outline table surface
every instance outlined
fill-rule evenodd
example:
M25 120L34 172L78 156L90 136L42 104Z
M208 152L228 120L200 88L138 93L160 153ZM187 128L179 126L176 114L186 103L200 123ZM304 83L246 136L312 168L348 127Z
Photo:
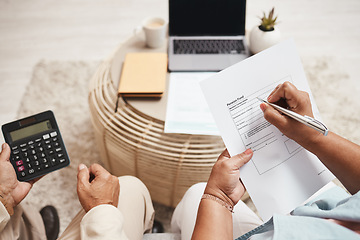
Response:
M114 83L119 83L120 79L123 62L127 53L134 52L167 52L167 44L164 44L162 47L154 49L150 48L145 45L145 35L141 34L131 36L128 40L124 42L114 55L111 66L111 77ZM141 112L152 117L160 120L165 122L166 112L167 99L168 93L169 73L167 73L166 82L166 87L165 91L163 95L160 99L156 98L125 98L126 102Z

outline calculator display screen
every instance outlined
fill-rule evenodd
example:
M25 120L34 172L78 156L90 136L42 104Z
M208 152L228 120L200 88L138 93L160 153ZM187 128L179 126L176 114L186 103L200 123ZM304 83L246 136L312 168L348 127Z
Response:
M51 120L48 120L23 128L10 132L10 135L12 139L12 141L16 141L33 135L46 131L52 129L52 127L50 121Z

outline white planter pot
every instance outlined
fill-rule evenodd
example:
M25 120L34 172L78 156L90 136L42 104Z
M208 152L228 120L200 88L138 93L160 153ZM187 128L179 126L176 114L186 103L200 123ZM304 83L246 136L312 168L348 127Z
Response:
M281 34L279 30L277 28L272 31L263 31L258 27L260 26L256 26L251 30L250 34L249 45L251 53L255 54L278 43L281 41Z

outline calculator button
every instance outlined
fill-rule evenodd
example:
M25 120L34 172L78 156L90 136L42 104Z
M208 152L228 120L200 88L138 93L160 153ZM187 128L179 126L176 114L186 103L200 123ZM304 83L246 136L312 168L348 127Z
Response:
M28 144L24 143L19 145L21 146L19 147L23 148Z
M21 172L25 170L25 167L24 166L20 166L17 168L19 172Z
M48 150L52 148L52 146L50 145L46 145L46 149Z
M29 158L25 158L25 162L28 163L30 162L30 159Z
M21 151L23 152L25 152L29 149L25 148L22 148Z
M64 156L64 154L62 153L60 153L56 155L58 156L56 157L60 158Z
M62 151L62 149L60 148L56 148L55 151L58 152Z
M18 149L18 146L12 146L11 149L14 150Z
M57 136L57 132L51 132L50 135L52 137L56 137Z
M49 162L46 158L42 158L41 161L41 163L48 163Z
M42 139L40 138L39 138L35 139L35 141L36 143L41 142Z
M59 162L62 163L66 161L65 159L60 159Z
M40 162L38 161L34 161L34 165L37 166L41 165L40 164Z
M21 160L17 161L16 160L16 165L19 166L23 165L23 161Z
M44 136L43 134L43 139L45 140L50 138L50 135L49 134L45 134Z
M34 149L30 151L30 154L35 155L36 153L36 149L35 151Z
M28 145L30 145L34 144L34 141L30 141L29 140Z
M58 140L58 139L59 138L55 137L52 139L54 142Z
M49 168L50 166L50 164L48 163L44 165L44 168Z
M28 172L30 174L32 174L36 171L33 169L29 169Z
M13 153L15 155L19 154L21 152L18 150L14 150Z
M41 153L39 156L42 158L46 157L45 153Z
M20 172L20 175L23 177L27 176L25 175L27 174L23 171L24 172Z

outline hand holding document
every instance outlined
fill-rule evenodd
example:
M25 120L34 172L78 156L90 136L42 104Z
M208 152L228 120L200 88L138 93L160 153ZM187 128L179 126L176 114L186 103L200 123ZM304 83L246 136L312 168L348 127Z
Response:
M303 148L294 141L288 138L275 127L265 120L259 106L260 102L258 98L265 99L278 84L288 81L295 85L298 89L309 93L315 118L321 121L319 113L310 91L302 65L293 41L289 40L281 43L230 67L200 82L200 85L218 128L226 146L231 156L238 154L249 148L253 149L254 155L250 162L240 169L241 178L263 220L267 220L275 213L287 214L334 178L332 174L321 162L317 157Z

